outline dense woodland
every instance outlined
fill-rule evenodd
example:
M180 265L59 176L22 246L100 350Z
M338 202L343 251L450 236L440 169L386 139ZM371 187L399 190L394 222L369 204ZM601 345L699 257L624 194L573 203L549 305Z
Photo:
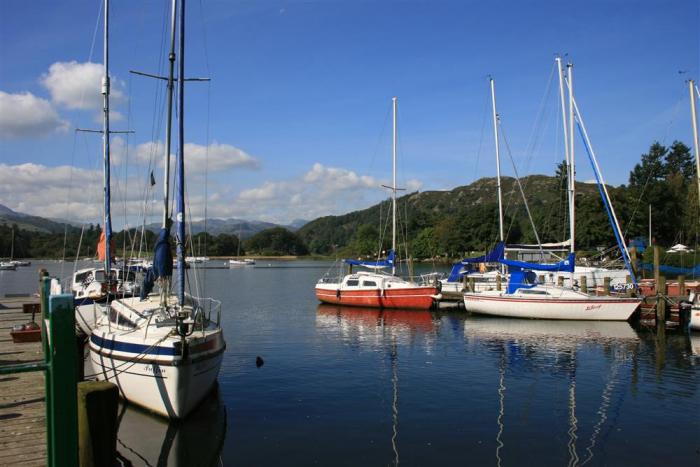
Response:
M654 242L665 247L681 242L695 249L699 245L700 224L695 167L689 148L680 141L667 147L655 142L630 173L628 184L608 189L627 239L648 236L648 209L651 204ZM483 178L471 184L448 191L432 191L411 193L399 198L400 232L397 240L404 255L419 259L428 258L452 259L490 248L498 238L498 210L495 178ZM280 227L263 230L239 244L239 239L233 232L214 235L198 233L191 239L187 254L218 256L253 255L273 255L374 256L389 248L391 241L390 200L366 209L339 216L325 216L309 223L295 233ZM532 175L521 180L541 242L556 242L569 238L565 184L567 168L561 163L554 176ZM72 226L54 225L51 232L31 231L14 226L14 257L75 258L80 244L80 256L93 256L100 231L98 225L85 228L80 242L81 230ZM578 251L590 251L615 245L615 239L596 184L576 183L576 238ZM503 183L506 240L510 243L537 243L514 178L504 177ZM151 251L156 234L147 231L144 236L134 230L115 233L117 255L131 256L131 249ZM10 257L12 225L0 225L0 257Z

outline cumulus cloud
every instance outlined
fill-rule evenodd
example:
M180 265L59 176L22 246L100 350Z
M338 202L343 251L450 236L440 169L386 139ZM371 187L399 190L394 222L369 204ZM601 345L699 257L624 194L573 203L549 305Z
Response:
M214 142L208 146L191 143L185 143L185 161L187 174L192 175L202 174L208 169L210 173L218 173L238 167L250 169L257 169L260 165L260 161L243 150L231 145ZM140 144L133 148L128 148L122 138L113 138L112 149L112 159L116 165L126 162L126 151L129 149L129 160L133 163L144 165L155 164L161 169L164 165L163 156L165 152L164 144L160 141L153 141ZM175 154L171 152L172 162L174 163Z
M389 181L377 179L371 176L358 174L348 169L333 167L328 167L316 162L303 176L292 179L272 182L268 181L257 187L242 191L236 198L234 204L238 209L240 214L252 218L277 222L288 222L295 218L313 219L324 215L339 214L365 208L387 196L385 191L381 191L381 185L389 185ZM420 181L410 180L405 183L405 188L413 192L422 186Z
M0 138L19 138L31 136L42 136L57 131L63 131L67 129L69 123L61 119L49 101L35 96L28 92L16 94L11 94L0 91Z
M56 62L50 66L48 72L43 75L40 80L49 92L54 103L68 109L79 110L93 110L98 111L102 109L103 99L101 92L102 88L102 78L104 71L103 65L91 62L79 63L75 61L68 62ZM117 104L124 99L123 83L111 76L111 83L110 96L113 103ZM110 117L116 120L120 119L121 115L111 110Z

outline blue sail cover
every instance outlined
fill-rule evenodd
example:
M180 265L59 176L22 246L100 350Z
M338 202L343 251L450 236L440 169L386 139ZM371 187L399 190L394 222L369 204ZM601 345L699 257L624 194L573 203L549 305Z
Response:
M155 278L171 277L173 268L173 259L170 244L170 233L169 228L162 228L159 234L155 245L153 267Z
M556 264L548 264L530 263L504 259L500 260L501 264L506 264L509 268L510 277L508 284L507 293L511 294L521 288L530 288L536 286L536 275L531 271L568 272L574 272L575 262L575 253L570 253L566 259Z
M511 269L544 271L557 272L574 272L575 262L575 253L570 253L566 259L556 264L547 264L531 263L505 259L501 259L499 262L506 265Z
M700 263L691 268L684 268L672 266L660 265L659 268L660 272L671 274L685 275L689 275L696 276L700 275ZM645 270L651 271L655 270L653 264L649 263L642 263L641 268Z
M458 282L461 276L469 273L469 268L462 268L471 264L497 262L504 258L505 246L505 242L498 242L492 251L482 256L471 258L463 258L459 263L454 263L447 282Z
M373 268L377 268L390 267L394 265L395 254L395 250L390 250L388 255L386 259L375 261L365 261L348 259L344 259L344 263L351 265L363 266Z

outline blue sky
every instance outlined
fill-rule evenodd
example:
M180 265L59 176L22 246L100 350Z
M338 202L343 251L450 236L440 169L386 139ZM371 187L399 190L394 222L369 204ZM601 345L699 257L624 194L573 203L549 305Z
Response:
M700 8L697 1L481 1L189 1L186 63L189 76L211 76L212 83L188 83L185 136L192 158L188 191L194 218L203 216L204 192L203 161L209 156L208 215L284 222L365 208L387 195L377 187L390 178L390 100L399 97L400 148L399 179L404 186L420 190L449 189L495 173L488 98L488 74L496 80L498 108L519 174L551 173L563 155L554 80L548 88L556 52L573 60L575 93L608 183L625 183L631 168L654 140L691 142L686 78L699 78ZM102 60L101 22L97 22L101 0L52 2L0 1L0 203L33 214L98 221L99 217L100 136L73 133L75 127L99 128L99 65ZM164 138L161 124L163 85L128 73L129 69L162 73L166 1L111 1L111 69L115 118L112 128L136 130L130 137L115 136L115 210L127 212L127 222L134 224L142 207L144 181L161 148L152 144ZM578 180L592 179L579 144ZM503 159L503 174L513 174L508 159ZM117 226L124 222L124 213L114 218ZM158 219L157 204L148 211Z

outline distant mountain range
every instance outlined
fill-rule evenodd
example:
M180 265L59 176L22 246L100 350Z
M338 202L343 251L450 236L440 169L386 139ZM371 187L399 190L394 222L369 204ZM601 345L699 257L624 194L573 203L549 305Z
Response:
M243 239L247 239L261 231L277 227L282 227L293 232L295 232L308 223L308 221L300 219L295 220L287 225L282 225L261 221L248 220L231 218L227 219L219 219L213 218L206 220L206 226L204 220L191 222L190 226L193 234L204 232L206 230L210 235L231 234L235 235ZM147 229L156 232L160 229L160 223L153 223L146 226Z
M294 220L289 225L282 225L266 222L229 218L231 219L206 219L206 230L212 235L218 235L223 233L236 235L246 239L261 231L280 226L294 232L309 222L301 219ZM81 228L81 223L60 219L50 219L17 212L4 205L0 204L0 225L16 225L20 229L30 231L46 233L63 233L67 225L69 229ZM205 231L205 221L196 221L191 224L192 232L195 234ZM157 232L160 228L160 224L147 224L147 229Z
M76 224L68 221L57 219L49 219L18 212L11 209L4 205L0 204L0 225L5 225L10 226L15 225L22 230L45 233L63 233L66 227L70 229L79 228L80 224Z

